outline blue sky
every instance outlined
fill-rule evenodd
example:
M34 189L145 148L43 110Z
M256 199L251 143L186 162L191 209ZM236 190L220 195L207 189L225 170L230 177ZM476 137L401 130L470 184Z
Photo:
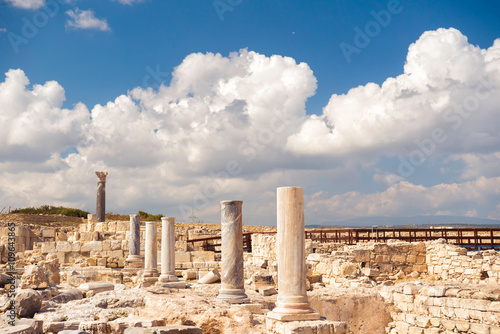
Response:
M108 209L124 213L147 209L154 212L179 211L175 216L184 216L182 206L193 207L205 221L216 221L219 200L247 194L254 224L273 224L273 187L294 181L304 186L310 223L372 215L448 214L500 218L499 192L473 198L465 194L433 206L443 187L466 189L477 187L484 177L494 185L500 175L492 172L500 162L499 147L491 125L498 116L490 100L480 101L485 114L468 118L467 126L460 125L457 131L442 125L446 109L466 102L457 101L482 85L466 74L477 66L495 99L497 87L495 61L488 65L471 61L482 51L461 51L468 47L488 50L500 36L500 4L496 1L273 1L224 0L216 1L0 0L0 70L22 69L11 82L30 81L19 96L19 109L9 110L5 103L14 103L5 82L3 112L13 125L36 120L41 128L45 123L25 110L35 109L49 120L47 127L28 136L20 132L5 136L0 174L14 181L0 188L1 201L15 206L63 203L93 211L93 175L75 179L75 174L100 167L109 169L121 186L109 191L126 197L120 200L110 198ZM279 71L290 83L286 100L276 87L276 106L268 102L269 111L241 91L225 106L228 113L239 108L235 101L240 101L252 121L245 135L258 135L263 116L271 120L274 112L285 104L290 122L283 134L282 130L251 159L224 142L241 143L243 139L210 120L200 130L197 117L210 117L189 104L196 100L212 111L220 107L217 94L195 87L201 80L214 89L223 82L232 82L239 66L254 68L270 61L266 71ZM210 179L210 173L225 169L225 162L235 159L249 164L205 201L190 200ZM407 161L420 143L432 137L432 129L445 128L447 140L439 144L409 176L401 175L401 158ZM371 95L368 83L380 84L404 74L411 78L397 84L419 95L408 105L384 91ZM141 145L135 149L114 140L127 132L145 146L155 139L162 154L185 155L184 159L153 159ZM158 111L158 104L167 109L183 100L190 101L183 117L195 108L194 120L160 118L174 111ZM171 124L194 126L198 132L213 134L205 138L173 137ZM33 85L43 85L54 80L58 87L46 87L48 110L32 107L38 96ZM362 137L350 133L349 124L359 124L359 131L388 128L387 138L375 132ZM39 185L56 181L83 186L82 193ZM393 201L414 199L413 195L428 199L412 208ZM251 78L251 70L244 88L268 84L267 80ZM161 181L149 181L142 173L176 175ZM220 62L214 67L221 77L203 69L204 62ZM179 82L189 82L187 90L170 80L177 66ZM245 66L229 56L244 49L238 55L249 58ZM381 124L374 123L363 129L362 121L379 117ZM346 57L342 44L358 49ZM127 160L132 151L144 164ZM419 114L430 100L432 112ZM396 122L416 122L402 135L406 126ZM220 54L222 59L212 60L206 53ZM399 103L408 110L389 111ZM170 146L187 148L190 152L172 150ZM448 94L451 100L445 103L437 100ZM430 81L413 81L422 74ZM367 202L364 208L356 207L356 201ZM445 51L456 47L457 57ZM34 150L43 151L40 158L34 158ZM110 129L110 124L122 125L122 129ZM162 80L168 89L158 91ZM349 91L361 85L362 93ZM284 57L292 58L297 64L289 64ZM256 61L252 52L265 58ZM197 52L204 57L187 58ZM454 86L442 84L446 81L458 83ZM413 44L415 53L411 55L408 48ZM276 63L272 61L273 54L280 57ZM369 97L379 100L371 106ZM34 25L37 31L25 34ZM466 140L465 134L478 134ZM153 129L156 137L148 137ZM185 163L184 170L176 165Z

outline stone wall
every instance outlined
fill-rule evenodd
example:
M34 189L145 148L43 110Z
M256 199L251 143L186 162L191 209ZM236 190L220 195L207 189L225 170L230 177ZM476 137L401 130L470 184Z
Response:
M440 240L427 244L427 253L426 262L429 274L438 279L464 283L469 284L477 284L482 281L500 285L500 252L492 250L476 251L469 251L459 246L447 244Z
M0 227L0 263L7 263L7 256L8 252L7 248L9 244L9 232L14 232L15 243L16 247L16 252L22 252L33 249L33 243L39 238L31 230L23 226L21 226L18 225L14 227L14 231L9 231L9 227Z
M427 272L426 259L426 247L424 243L413 243L396 242L387 244L377 243L359 244L351 246L345 246L342 251L334 251L331 255L321 254L310 254L307 259L312 266L313 275L322 275L323 282L329 283L340 282L360 276L365 276L377 281L393 280L410 275L417 276Z
M409 334L460 333L489 334L500 334L500 290L497 286L492 288L471 286L466 287L439 285L431 286L407 284L396 287L395 293L391 296L394 304L394 309L391 315L394 321L390 323L386 331L391 334Z

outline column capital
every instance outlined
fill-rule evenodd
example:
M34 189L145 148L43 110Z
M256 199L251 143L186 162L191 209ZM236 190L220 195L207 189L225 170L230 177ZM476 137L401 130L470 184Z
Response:
M174 217L161 217L162 222L165 221L167 221L171 223L175 223L175 219L177 218Z
M96 171L95 173L98 178L98 181L101 182L106 182L106 178L108 174L108 172L102 172Z

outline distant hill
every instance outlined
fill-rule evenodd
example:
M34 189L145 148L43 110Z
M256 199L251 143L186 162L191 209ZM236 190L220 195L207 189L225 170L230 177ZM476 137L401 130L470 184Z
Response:
M444 226L442 225L451 226L492 226L500 227L500 220L496 220L492 219L471 217L451 216L422 216L400 217L389 217L377 216L356 218L336 221L328 221L320 224L306 225L306 227L350 227L371 227L375 225L381 228L387 226L391 227L396 226L408 226L409 224L413 227Z

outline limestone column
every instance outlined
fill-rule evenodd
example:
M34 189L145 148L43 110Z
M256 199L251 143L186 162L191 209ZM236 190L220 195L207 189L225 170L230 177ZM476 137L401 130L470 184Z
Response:
M268 313L268 317L274 319L284 321L311 320L316 320L320 318L319 314L314 312L309 306L306 290L305 236L303 190L299 187L281 187L277 189L277 245L276 249L277 253L278 269L278 294L276 306L272 311Z
M244 303L249 301L244 289L243 247L242 224L242 207L243 201L221 201L221 288L217 297L218 300L228 301L232 303Z
M97 222L105 222L105 191L106 177L108 174L108 172L95 172L98 178L97 191L97 199L96 208Z
M157 262L157 221L147 221L146 224L145 249L145 264L144 277L158 277Z
M134 264L138 264L142 265L143 260L140 255L140 215L136 214L134 215L130 215L130 231L129 233L130 237L129 242L129 254L126 260L132 267Z
M175 282L179 280L175 274L175 217L162 217L162 228L161 251L161 274L159 278L159 282Z

